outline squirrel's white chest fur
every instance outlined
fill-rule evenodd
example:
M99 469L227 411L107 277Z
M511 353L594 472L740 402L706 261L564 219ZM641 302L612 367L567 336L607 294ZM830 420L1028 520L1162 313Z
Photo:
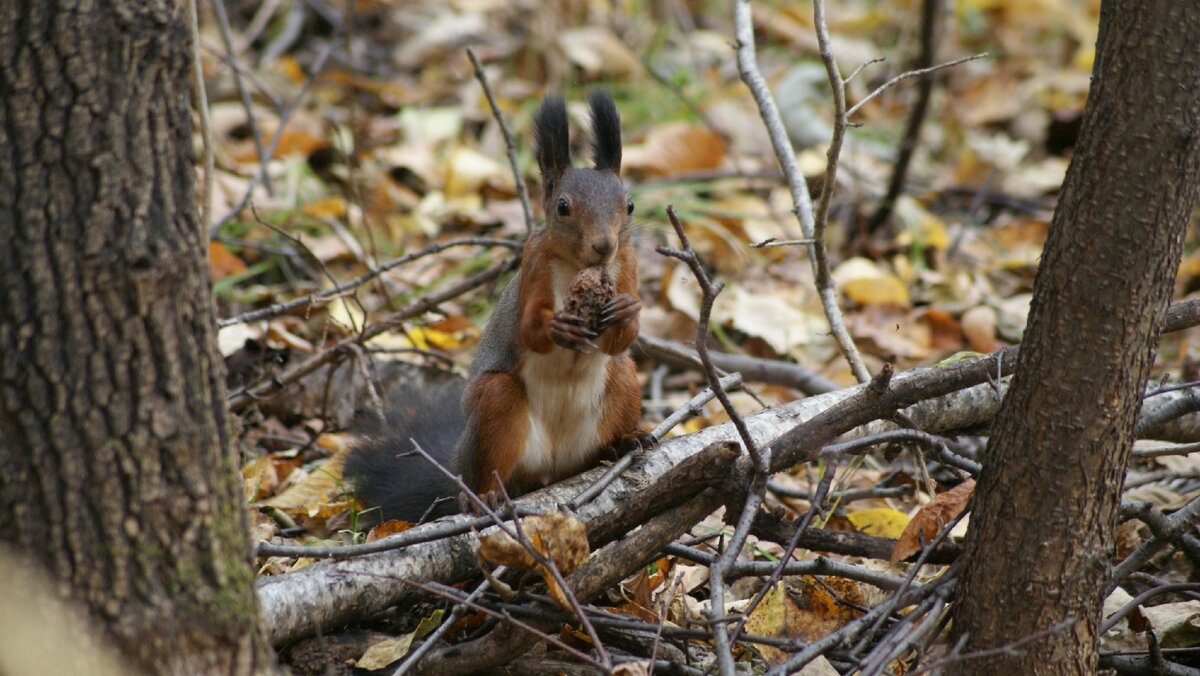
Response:
M598 351L586 355L556 346L545 354L529 352L525 355L520 375L525 384L529 410L529 430L524 449L516 469L522 474L538 477L544 483L576 473L591 464L601 443L600 432L610 356ZM561 311L576 272L554 260L550 266L555 312ZM609 270L615 277L617 264L615 260Z

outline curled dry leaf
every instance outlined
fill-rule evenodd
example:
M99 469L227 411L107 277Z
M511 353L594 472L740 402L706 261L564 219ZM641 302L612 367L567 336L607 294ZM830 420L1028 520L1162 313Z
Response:
M521 530L528 539L535 551L554 565L562 575L567 576L586 561L590 552L584 525L579 519L561 512L553 512L545 515L529 517L521 520ZM499 531L480 538L478 553L480 558L494 565L503 565L518 569L537 569L546 581L551 596L565 609L570 609L565 592L559 586L550 570L536 561L528 549L504 532Z
M686 123L674 123L657 127L650 131L642 144L628 148L624 154L623 165L626 170L638 174L655 177L666 177L683 175L715 169L721 166L726 156L724 141L716 133L704 127Z
M923 543L930 542L943 527L963 512L976 484L973 479L968 479L952 489L938 494L931 502L923 507L912 518L897 541L890 559L892 563L903 560L919 551Z

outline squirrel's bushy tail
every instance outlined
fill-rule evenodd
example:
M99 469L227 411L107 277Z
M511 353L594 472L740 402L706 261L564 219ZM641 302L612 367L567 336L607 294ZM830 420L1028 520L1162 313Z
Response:
M351 484L359 501L373 508L362 514L366 524L395 519L416 523L459 512L458 487L436 467L414 450L413 440L440 464L451 471L451 460L456 442L465 426L460 402L466 385L463 379L456 377L430 383L414 383L398 387L399 396L392 392L384 420L372 420L363 425L361 439L350 452L342 474Z

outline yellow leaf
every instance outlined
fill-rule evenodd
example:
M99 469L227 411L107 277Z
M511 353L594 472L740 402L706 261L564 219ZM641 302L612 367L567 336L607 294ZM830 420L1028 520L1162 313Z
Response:
M307 203L301 207L302 213L317 218L326 218L339 219L344 218L347 212L347 207L344 199L340 197L330 197Z
M360 669L371 671L379 670L400 659L408 653L416 632L414 631L398 637L388 638L371 645L357 661L355 666Z
M895 539L901 535L911 518L900 511L888 508L870 508L861 510L848 514L849 521L860 531L870 535Z
M897 235L897 244L901 246L909 246L916 244L941 250L948 247L950 240L945 223L936 215L928 211L912 198L907 196L902 196L896 203L895 213L905 229Z
M894 275L883 270L874 262L864 258L851 258L838 265L832 274L841 291L850 299L863 305L907 305L911 302L908 290L904 283Z
M275 496L259 504L276 508L295 516L308 514L326 504L331 496L342 490L342 467L344 463L344 455L335 455L327 460L319 467L311 472L302 480L294 484Z
M907 287L897 277L890 275L886 275L875 278L861 278L851 280L841 286L843 293L852 300L863 305L909 305L910 299Z

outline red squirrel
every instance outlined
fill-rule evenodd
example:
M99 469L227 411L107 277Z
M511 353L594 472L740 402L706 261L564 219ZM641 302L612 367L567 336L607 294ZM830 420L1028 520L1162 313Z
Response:
M622 152L618 111L609 93L595 90L589 94L594 168L576 168L571 163L567 112L562 97L546 95L534 119L536 153L542 181L545 224L526 242L519 270L503 292L484 331L462 397L462 418L452 414L439 424L437 407L448 407L444 397L411 405L350 453L345 474L354 481L360 500L381 510L379 517L416 521L453 512L456 487L420 457L398 457L411 450L410 437L461 477L472 490L481 494L497 491L500 483L514 496L575 474L596 464L606 449L629 449L644 439L637 429L641 408L641 392L634 362L627 351L638 332L640 304L637 291L637 261L631 239L633 203L619 176ZM592 319L563 311L579 271L599 265L605 278L615 281L615 290ZM458 434L452 452L446 436Z

